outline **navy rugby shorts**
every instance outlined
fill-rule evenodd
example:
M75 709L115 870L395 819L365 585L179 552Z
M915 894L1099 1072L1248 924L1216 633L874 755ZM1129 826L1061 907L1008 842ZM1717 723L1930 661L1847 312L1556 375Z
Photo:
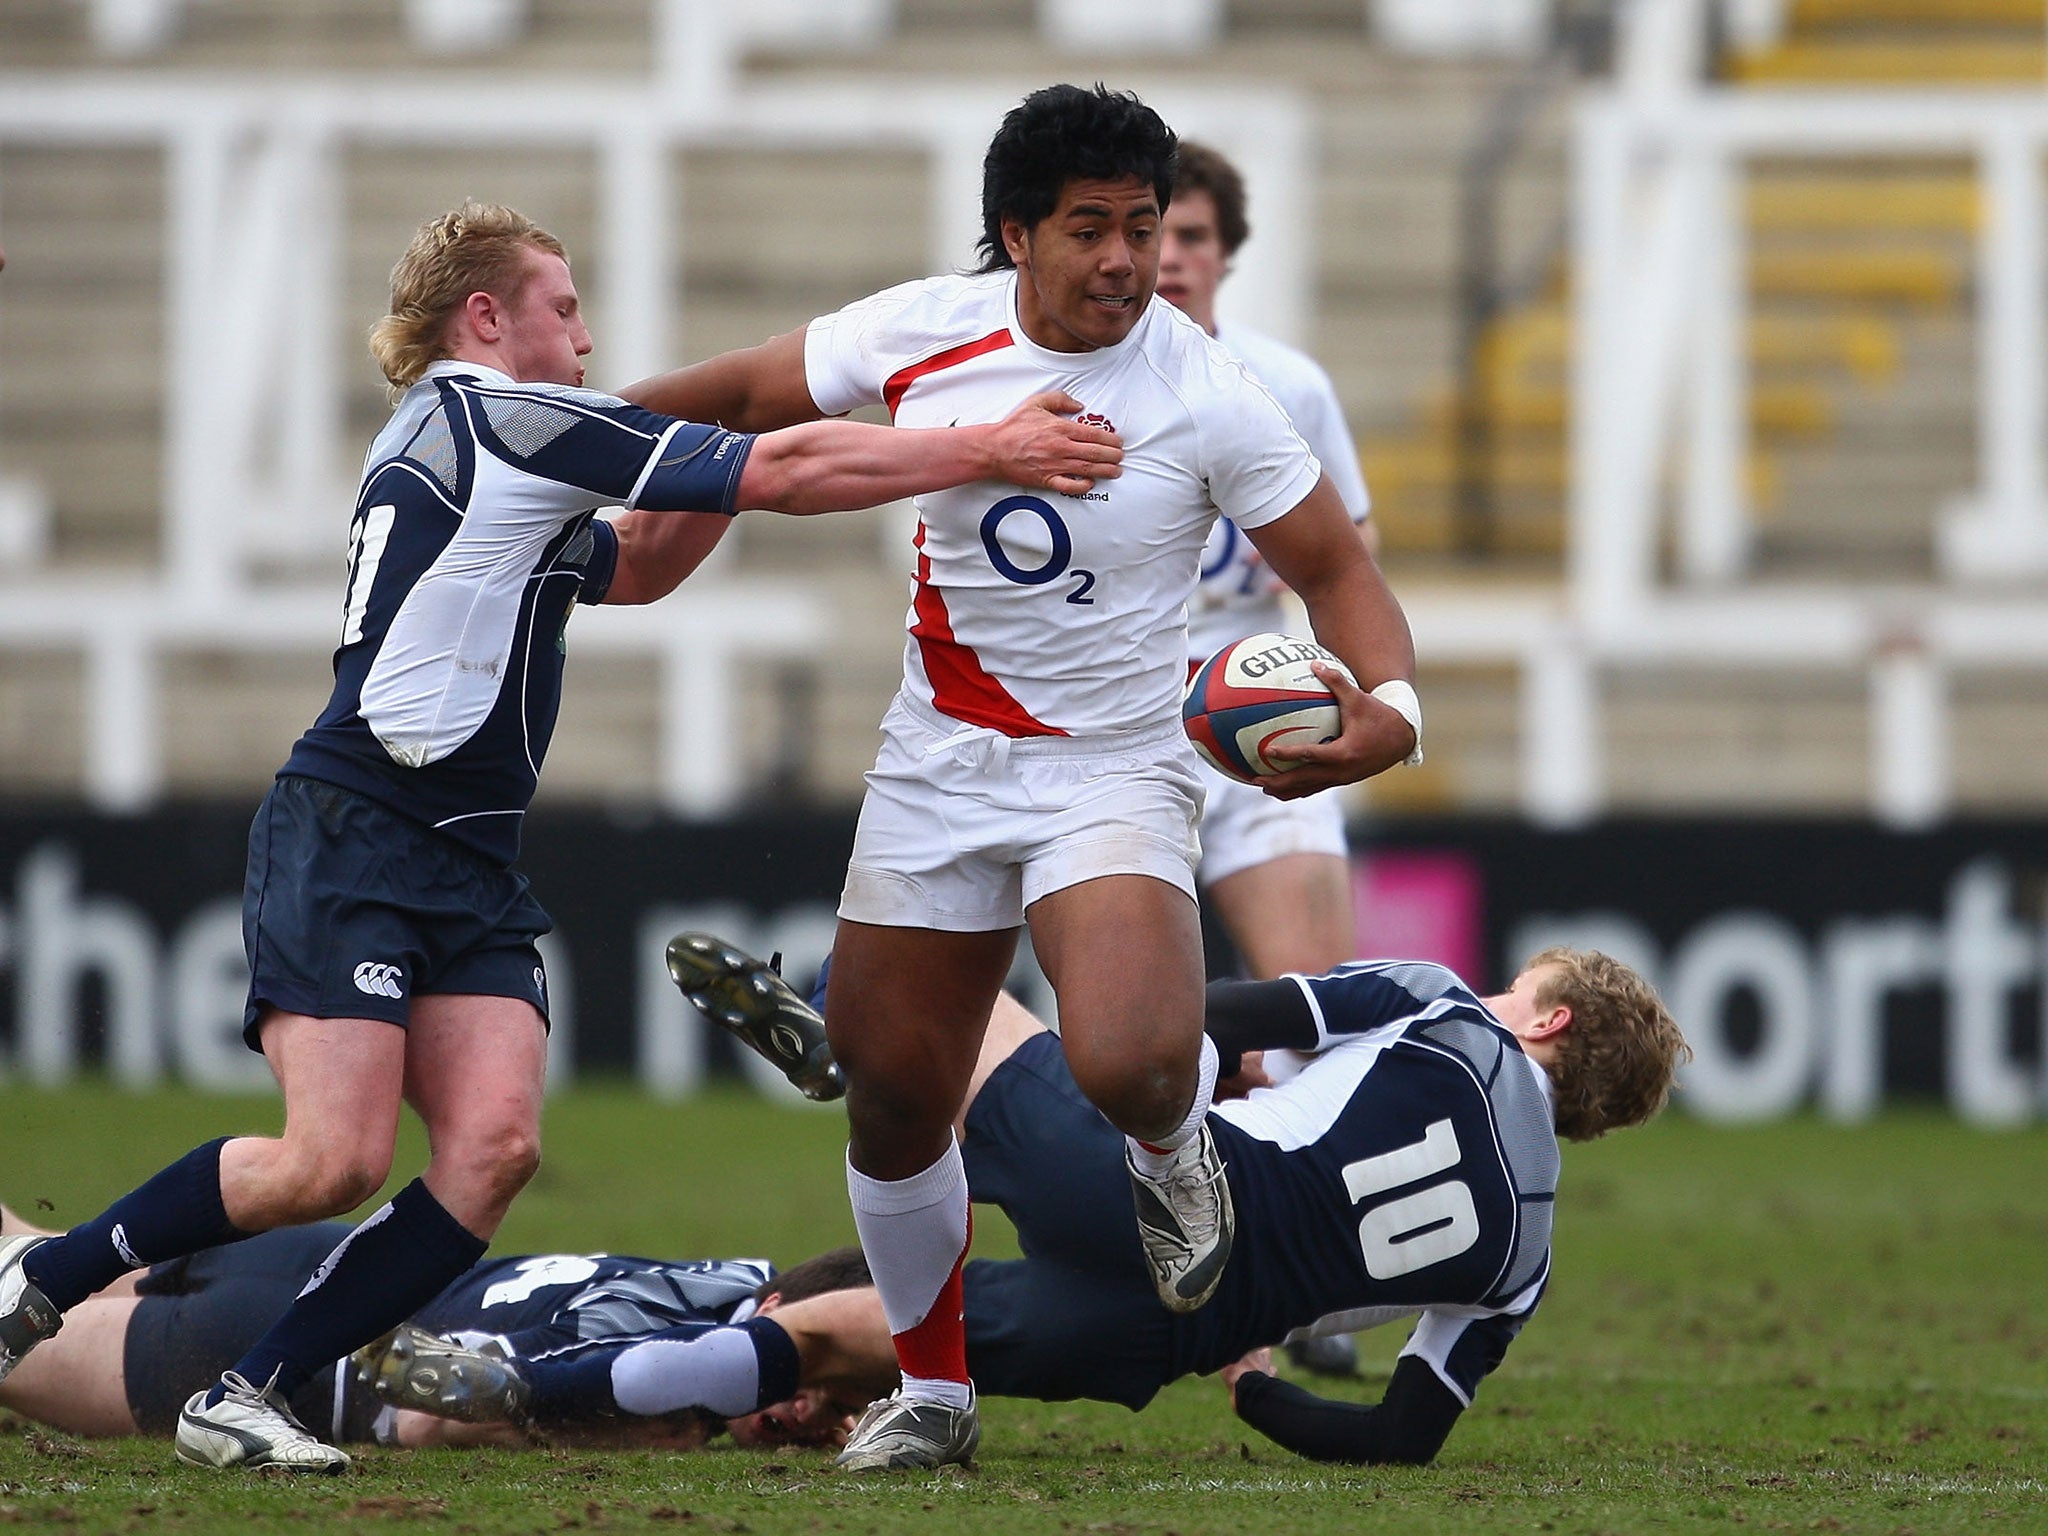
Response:
M256 1027L264 1006L313 1017L378 1019L405 1026L413 994L469 994L520 998L548 1016L545 969L534 941L553 925L517 871L492 864L440 834L348 789L290 775L273 783L252 824L243 906L243 935L252 973L243 1034L251 1049L261 1050Z
M280 1229L151 1267L137 1282L138 1301L125 1333L124 1386L131 1412L144 1435L169 1436L186 1401L231 1369L290 1305L316 1268L351 1229L345 1222ZM351 1390L338 1396L336 1366L320 1369L292 1399L293 1410L314 1433L329 1440L367 1440L379 1404L365 1392Z

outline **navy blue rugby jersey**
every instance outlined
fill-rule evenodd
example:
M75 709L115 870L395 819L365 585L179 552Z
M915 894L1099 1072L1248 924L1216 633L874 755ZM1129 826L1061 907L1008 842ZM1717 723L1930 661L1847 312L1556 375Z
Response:
M1420 1354L1465 1403L1539 1301L1549 1273L1551 1222L1560 1163L1549 1078L1453 972L1426 962L1359 962L1319 977L1296 977L1318 1024L1317 1054L1291 1082L1216 1106L1210 1119L1234 1195L1240 1230L1216 1305L1228 1334L1277 1340L1291 1331L1352 1329L1421 1314L1404 1354Z
M442 831L494 861L510 864L555 724L566 652L565 627L575 603L602 601L617 567L617 536L594 512L608 506L731 513L753 437L660 416L596 391L517 381L479 364L442 360L405 394L369 451L349 536L347 583L333 694L279 772L338 783Z
M452 1283L411 1319L424 1328L474 1344L495 1339L515 1358L532 1359L577 1352L581 1348L678 1328L708 1328L739 1322L755 1314L754 1291L776 1273L773 1264L759 1259L664 1261L630 1256L547 1254L486 1259Z

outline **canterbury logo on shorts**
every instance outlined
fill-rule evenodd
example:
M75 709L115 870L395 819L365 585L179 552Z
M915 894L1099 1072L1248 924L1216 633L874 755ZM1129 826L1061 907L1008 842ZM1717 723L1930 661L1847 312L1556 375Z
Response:
M398 999L404 995L400 967L395 964L365 961L356 967L353 974L353 981L357 989L367 995Z

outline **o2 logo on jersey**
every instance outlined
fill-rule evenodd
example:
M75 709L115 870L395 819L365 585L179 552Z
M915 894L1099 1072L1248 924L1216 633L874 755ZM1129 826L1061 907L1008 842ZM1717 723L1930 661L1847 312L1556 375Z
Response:
M1071 567L1072 535L1055 507L1035 496L1018 495L997 502L981 519L980 530L981 540L994 570L1011 583L1028 586L1044 585L1068 576L1074 579L1075 585L1066 595L1065 602L1078 605L1093 605L1091 591L1097 579L1092 571ZM1030 514L1042 522L1049 544L1041 564L1020 565L1003 546L999 536L1006 520L1017 514Z
M1359 1240L1367 1271L1375 1280L1390 1280L1465 1253L1479 1238L1479 1222L1469 1186L1461 1180L1447 1180L1369 1208L1359 1224ZM1445 1119L1431 1123L1421 1141L1345 1165L1341 1173L1353 1204L1361 1204L1386 1191L1414 1183L1457 1166L1462 1158L1453 1123Z

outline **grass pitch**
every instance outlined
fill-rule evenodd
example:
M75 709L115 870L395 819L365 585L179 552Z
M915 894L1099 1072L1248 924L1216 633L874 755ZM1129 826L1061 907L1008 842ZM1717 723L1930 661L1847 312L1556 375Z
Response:
M1432 1469L1378 1470L1311 1465L1281 1452L1234 1420L1215 1381L1181 1382L1141 1416L1104 1406L988 1402L977 1470L872 1482L831 1477L818 1453L363 1452L349 1478L292 1481L182 1469L161 1443L70 1441L0 1417L0 1525L82 1532L815 1532L1334 1533L1815 1531L1888 1533L2048 1531L2047 1131L1977 1134L1934 1115L1900 1113L1868 1127L1712 1128L1674 1114L1648 1129L1566 1149L1551 1295ZM550 1107L548 1166L512 1213L500 1250L605 1248L680 1256L766 1255L784 1264L852 1236L840 1169L841 1124L834 1112L772 1108L734 1092L663 1105L628 1090L581 1086ZM96 1087L49 1095L9 1085L0 1101L0 1198L57 1226L82 1217L200 1139L275 1124L274 1103L168 1094L135 1099ZM1350 1390L1376 1398L1402 1337L1393 1329L1364 1339L1368 1376ZM1012 1252L999 1222L977 1216L977 1252ZM408 1178L424 1153L413 1127L399 1163Z

